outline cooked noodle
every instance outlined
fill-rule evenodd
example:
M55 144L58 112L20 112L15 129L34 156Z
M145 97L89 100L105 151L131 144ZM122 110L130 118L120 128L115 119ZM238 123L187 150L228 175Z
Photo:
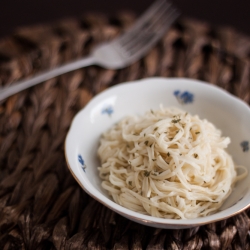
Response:
M236 181L243 178L247 175L246 167L243 174L237 177L236 168L231 157L225 150L230 142L230 138L221 136L221 132L211 123L206 120L201 120L198 116L194 116L176 108L161 108L156 111L149 111L143 116L130 116L123 119L111 129L102 135L98 153L102 166L98 168L102 181L102 186L112 197L115 202L134 211L144 214L148 214L156 217L182 219L194 218L207 215L216 211L230 194Z

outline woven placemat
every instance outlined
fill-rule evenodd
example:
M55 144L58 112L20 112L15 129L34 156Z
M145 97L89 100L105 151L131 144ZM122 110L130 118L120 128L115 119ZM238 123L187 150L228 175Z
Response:
M250 219L250 210L246 210L231 218L204 226L181 230L167 230L151 228L132 222L113 212L88 196L79 186L70 173L66 165L64 154L64 140L73 117L94 95L107 88L118 83L152 76L183 77L201 79L221 87L249 103L250 99L250 69L249 65L250 39L229 28L212 27L208 24L183 18L177 22L157 45L145 58L124 69L113 71L94 66L75 71L53 79L8 98L0 104L0 249L143 249L249 249L250 243L249 231ZM111 39L135 22L135 16L130 13L121 13L113 18L98 14L86 15L81 18L66 20L48 25L23 28L11 36L0 41L0 85L7 85L22 78L31 76L38 72L88 54L92 47L103 41Z

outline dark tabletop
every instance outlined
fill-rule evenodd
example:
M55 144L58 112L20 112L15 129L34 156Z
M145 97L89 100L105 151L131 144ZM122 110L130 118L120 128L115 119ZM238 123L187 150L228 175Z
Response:
M22 1L18 0L1 0L0 23L0 37L9 34L18 27L41 23L54 21L60 19L70 17L78 17L87 12L92 11L99 11L107 14L111 14L120 10L132 10L138 14L143 12L152 2L152 0L135 1L133 0L120 1L114 0L93 0L89 1L77 0L39 0L35 1L31 0L26 0ZM234 27L238 30L250 35L250 17L249 13L250 7L250 0L244 0L233 1L223 0L217 1L183 0L171 0L181 11L184 15L206 21L213 25L217 25L230 26Z
M10 97L0 103L0 249L57 249L188 249L249 249L250 245L249 229L250 221L250 210L246 210L237 215L222 221L184 230L166 230L147 227L130 221L113 212L90 197L81 189L68 170L64 155L64 141L74 115L88 103L91 98L105 89L122 82L153 76L174 77L184 77L203 80L222 88L250 104L250 38L234 29L217 26L209 22L202 22L188 18L184 14L171 28L159 42L143 59L121 70L109 70L94 66L82 69L60 76ZM85 55L98 43L115 37L134 22L137 13L123 11L119 12L112 11L112 13L104 12L100 15L94 14L85 14L80 16L44 24L19 28L13 33L0 41L0 85L6 85L23 78L30 77L43 70L47 70L58 65ZM38 7L43 4L36 1ZM30 9L35 6L30 2ZM29 1L14 1L25 3Z

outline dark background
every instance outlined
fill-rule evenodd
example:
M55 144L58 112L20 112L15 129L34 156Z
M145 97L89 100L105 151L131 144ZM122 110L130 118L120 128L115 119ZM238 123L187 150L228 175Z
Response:
M116 13L120 10L131 10L138 14L142 13L153 1L151 0L0 0L0 38L11 34L17 27L30 25L50 22L67 17L76 17L80 16L86 12L102 12L111 14ZM228 0L171 0L175 5L179 7L184 16L206 21L213 25L230 26L250 36L250 0L240 0L236 1Z

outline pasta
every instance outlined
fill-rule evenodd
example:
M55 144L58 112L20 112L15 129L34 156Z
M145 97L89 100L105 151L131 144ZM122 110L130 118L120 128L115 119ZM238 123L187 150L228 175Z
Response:
M236 169L241 166L235 166L231 156L225 150L230 142L230 137L221 137L221 132L211 123L177 108L165 108L161 105L159 110L146 112L145 116L129 116L124 118L111 129L103 134L100 140L100 145L98 149L98 155L100 159L101 165L98 169L102 182L102 186L112 197L115 202L125 207L137 212L163 218L182 219L194 218L211 214L218 210L230 194L235 183L247 175L246 167L243 174L237 175Z

